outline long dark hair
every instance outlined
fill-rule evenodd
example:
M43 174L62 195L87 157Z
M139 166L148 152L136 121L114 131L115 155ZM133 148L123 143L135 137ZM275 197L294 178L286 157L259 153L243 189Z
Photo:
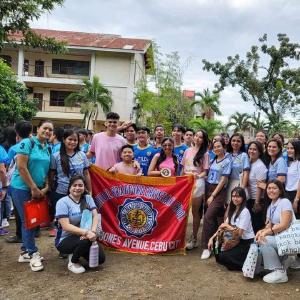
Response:
M242 211L246 206L247 200L246 193L244 189L240 187L235 187L231 192L231 200L229 204L228 215L228 220L230 225L231 223L231 219L236 209L236 205L233 203L232 199L232 195L235 194L236 194L243 199L242 203L241 203L239 208L234 218L234 222L238 218Z
M281 155L282 157L282 143L278 140L273 138L269 140L268 141L266 145L266 154L265 152L266 159L266 163L268 167L271 162L271 157L268 152L268 146L271 142L275 142L277 145L279 149L279 151L276 157L275 162Z
M193 162L194 166L198 167L202 162L205 154L207 152L209 140L208 141L208 136L207 132L201 129L196 132L196 134L201 131L203 138L203 142L201 146L197 152L193 160Z
M227 146L227 151L228 153L232 153L233 151L232 145L231 144L232 140L234 137L238 137L240 138L242 143L241 147L239 151L242 152L246 152L245 145L244 136L240 133L234 133L230 138L229 142Z
M251 141L248 145L248 151L249 153L249 149L252 144L256 145L257 149L259 153L259 158L261 159L264 154L263 146L260 142L256 141ZM249 154L248 155L249 157Z
M295 161L298 161L296 160L300 161L300 140L295 139L289 140L288 144L289 143L291 143L294 149ZM289 158L289 161L293 161L293 160Z
M166 160L166 155L164 150L162 146L160 153L160 155L158 159L155 167L158 169L160 164L164 161ZM174 148L173 148L172 153L172 156L175 168L175 173L177 173L178 165L178 161L176 155L174 153ZM173 146L174 147L174 140L172 138L168 137L167 137L162 140L161 145L163 145L166 141L170 141L173 145Z
M86 182L83 176L81 175L74 175L70 180L68 188L68 195L70 195L70 189L74 182L78 180L82 180L82 181L84 185L84 189L85 187L83 194L81 195L80 202L80 207L81 211L88 208L87 201L86 203L86 198L85 196L87 195Z
M65 144L65 139L75 134L77 136L78 142L78 143L75 149L74 148L75 153L80 151L79 144L79 134L75 131L72 129L66 129L64 132L63 137L63 141L61 144L60 153L61 163L62 169L65 175L69 177L70 170L69 157L67 154Z

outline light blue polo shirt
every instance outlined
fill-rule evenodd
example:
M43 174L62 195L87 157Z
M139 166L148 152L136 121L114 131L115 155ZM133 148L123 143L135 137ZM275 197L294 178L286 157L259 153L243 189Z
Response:
M51 145L52 153L53 154L59 152L61 147L61 142L57 142L59 143L53 144Z
M250 170L250 164L248 155L244 152L241 152L236 155L233 155L233 153L229 153L228 156L231 160L232 164L231 165L232 171L231 169L230 179L239 180L240 178L240 174L244 171Z
M270 162L269 166L268 167L267 180L269 181L275 179L277 179L278 176L285 176L287 175L288 167L286 162L284 158L281 156L273 163Z
M33 136L35 137L23 139L18 145L16 150L16 154L26 155L29 157L28 162L28 169L31 176L38 188L43 188L45 184L48 173L50 166L50 156L49 145L45 143L44 147L43 147L37 137ZM30 190L30 189L23 180L19 173L17 165L16 168L12 176L11 185L14 188L24 190ZM32 145L31 139L35 143Z
M70 223L71 224L77 227L80 227L80 223L82 215L82 211L80 207L80 202L76 203L73 199L68 196L66 196L58 200L58 201L56 205L56 216L54 216L58 219L63 218L68 218ZM60 228L57 233L56 241L55 241L57 246L62 240L70 235L72 235L72 233L65 231ZM96 209L96 206L93 199L90 195L85 195L85 200L87 205L87 209L91 210Z
M8 155L6 151L3 146L0 145L0 163L5 163L5 164L7 163Z
M222 176L224 176L229 177L229 176L231 172L231 161L227 154L221 161L217 162L217 161L218 160L214 159L211 165L208 173L207 182L211 184L217 184L219 183Z

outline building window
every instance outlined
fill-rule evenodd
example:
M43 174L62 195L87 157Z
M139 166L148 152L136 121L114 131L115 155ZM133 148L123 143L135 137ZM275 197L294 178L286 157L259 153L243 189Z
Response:
M11 67L12 61L12 57L8 55L0 55L0 59L1 57L5 63L9 66Z
M87 61L64 60L60 59L53 59L52 62L52 73L55 74L77 75L84 76L88 76L89 74L89 62Z
M55 91L51 90L50 93L50 106L65 106L64 99L71 93L73 92L69 91Z

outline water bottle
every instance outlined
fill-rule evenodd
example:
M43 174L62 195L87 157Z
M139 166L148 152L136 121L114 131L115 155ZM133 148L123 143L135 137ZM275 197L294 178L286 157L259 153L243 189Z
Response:
M97 241L94 241L91 246L90 248L89 257L89 267L92 268L98 267L99 263L99 247Z

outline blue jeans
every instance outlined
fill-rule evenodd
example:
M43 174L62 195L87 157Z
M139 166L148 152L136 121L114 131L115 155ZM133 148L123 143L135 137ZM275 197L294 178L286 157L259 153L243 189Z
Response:
M28 252L29 255L32 255L33 253L38 251L38 250L35 244L35 228L33 229L26 229L25 226L24 207L24 203L27 201L31 200L31 193L30 191L18 189L11 187L11 194L13 201L14 204L19 214L21 220L22 228L22 243L21 250L24 251Z

